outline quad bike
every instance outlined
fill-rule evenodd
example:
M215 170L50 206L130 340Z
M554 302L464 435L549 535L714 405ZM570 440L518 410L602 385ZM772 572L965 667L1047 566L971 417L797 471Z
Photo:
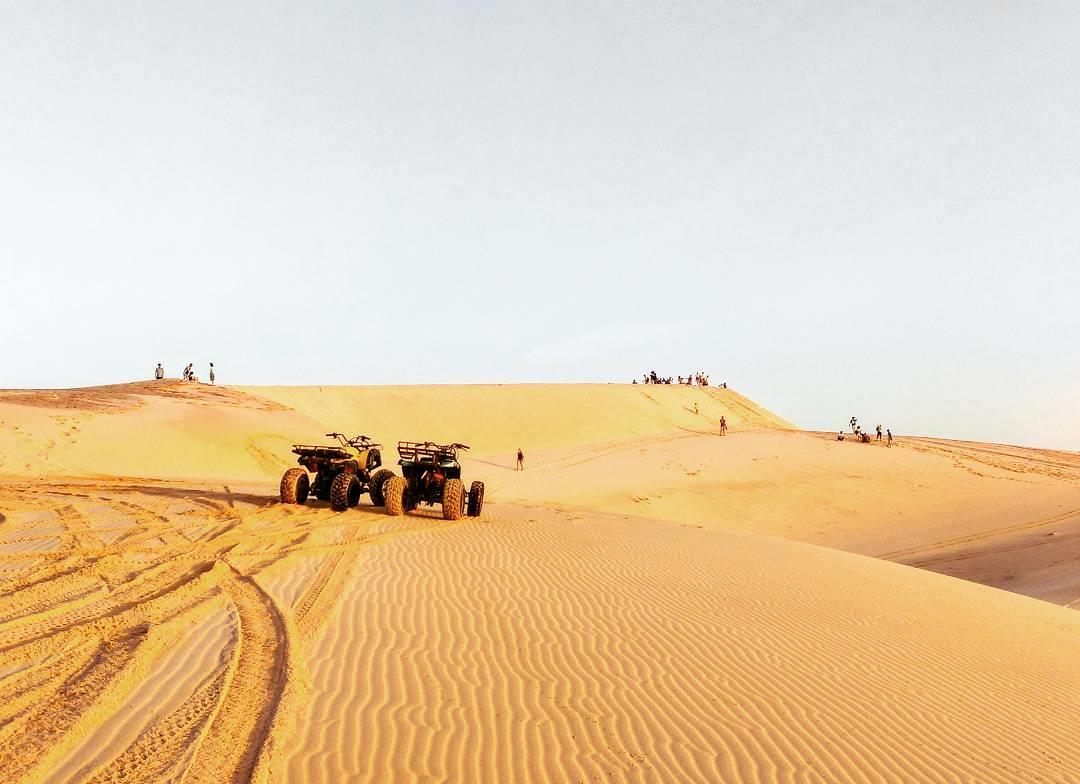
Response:
M326 437L338 439L340 445L326 446L295 444L292 449L301 467L286 470L280 482L280 498L282 503L304 504L310 494L321 500L328 500L333 511L343 511L358 504L362 494L369 493L373 506L380 506L384 504L383 487L395 475L391 469L378 469L382 465L380 446L362 434L349 440L341 433L328 433ZM314 478L309 477L309 472L314 473Z
M445 445L423 442L399 441L398 446L402 476L393 476L384 487L386 512L390 515L399 515L417 508L420 504L441 505L444 520L457 520L464 516L477 517L482 513L484 499L484 482L473 481L467 494L461 478L461 467L458 461L458 451L468 449L467 445L456 443Z

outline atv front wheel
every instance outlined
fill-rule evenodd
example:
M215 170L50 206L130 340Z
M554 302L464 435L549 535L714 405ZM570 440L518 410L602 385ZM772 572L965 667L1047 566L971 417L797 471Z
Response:
M369 487L369 494L373 506L383 506L385 502L385 498L384 489L385 483L395 476L392 470L386 469L380 469L372 476Z
M290 468L284 474L280 483L280 499L282 503L297 504L305 504L309 493L310 483L307 471L303 468Z
M468 508L467 513L469 517L480 517L483 508L485 487L484 482L478 481L472 482L468 496Z
M342 472L335 477L331 486L330 499L331 508L335 511L341 512L351 507L355 507L359 502L362 489L359 479L353 474Z
M404 477L392 476L383 486L386 514L394 516L398 516L404 514L404 497L407 481Z
M465 492L463 482L459 479L448 479L444 485L442 501L442 509L444 520L457 520L461 518L465 510Z

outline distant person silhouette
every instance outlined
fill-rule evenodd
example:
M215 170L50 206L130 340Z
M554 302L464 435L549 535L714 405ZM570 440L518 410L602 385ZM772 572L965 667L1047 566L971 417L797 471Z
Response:
M215 382L215 376L214 365L211 361L209 364L209 382L214 385ZM879 429L879 439L880 437L880 427Z
M163 380L165 373L162 364L158 362L155 372L155 380Z
M719 423L720 425L720 434L725 435L727 431L727 427L726 418L722 416Z
M893 437L890 430L886 429L887 435L887 446L890 448L893 442Z
M523 470L524 459L524 455L520 447L517 451L516 461L516 465L515 470Z
M876 426L876 440L878 441L882 440L882 427L880 424Z

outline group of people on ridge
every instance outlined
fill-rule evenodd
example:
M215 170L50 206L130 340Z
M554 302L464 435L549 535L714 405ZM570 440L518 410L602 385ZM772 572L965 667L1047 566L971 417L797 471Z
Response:
M664 384L669 385L675 383L682 385L692 386L694 385L705 387L709 386L709 379L708 375L701 372L686 376L688 377L677 376L677 382L670 377L660 377L654 370L643 375L643 384ZM727 389L727 384L723 383L719 388ZM637 380L633 379L631 384L638 384Z
M193 369L193 363L189 363L183 370L182 380L196 382L199 380ZM155 380L163 380L165 377L165 371L160 361L155 369L154 376ZM209 364L209 383L214 384L216 379L214 365L211 361Z
M849 421L849 426L853 435L859 438L862 443L871 443L871 438L869 434L862 429L858 422L857 418L853 416ZM880 442L883 438L883 429L882 425L878 424L875 429L876 433L876 441ZM891 447L893 440L891 429L884 429L887 440L887 446ZM836 439L839 441L845 440L844 431L840 430Z

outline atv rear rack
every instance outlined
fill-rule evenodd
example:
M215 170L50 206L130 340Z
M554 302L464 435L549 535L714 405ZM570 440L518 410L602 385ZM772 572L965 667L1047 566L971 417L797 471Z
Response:
M345 460L356 456L342 447L316 445L294 444L292 448L292 452L302 457L321 459L338 460Z
M418 463L440 464L446 462L457 461L457 451L469 449L468 445L457 443L443 445L429 442L398 441L398 456L403 460Z

